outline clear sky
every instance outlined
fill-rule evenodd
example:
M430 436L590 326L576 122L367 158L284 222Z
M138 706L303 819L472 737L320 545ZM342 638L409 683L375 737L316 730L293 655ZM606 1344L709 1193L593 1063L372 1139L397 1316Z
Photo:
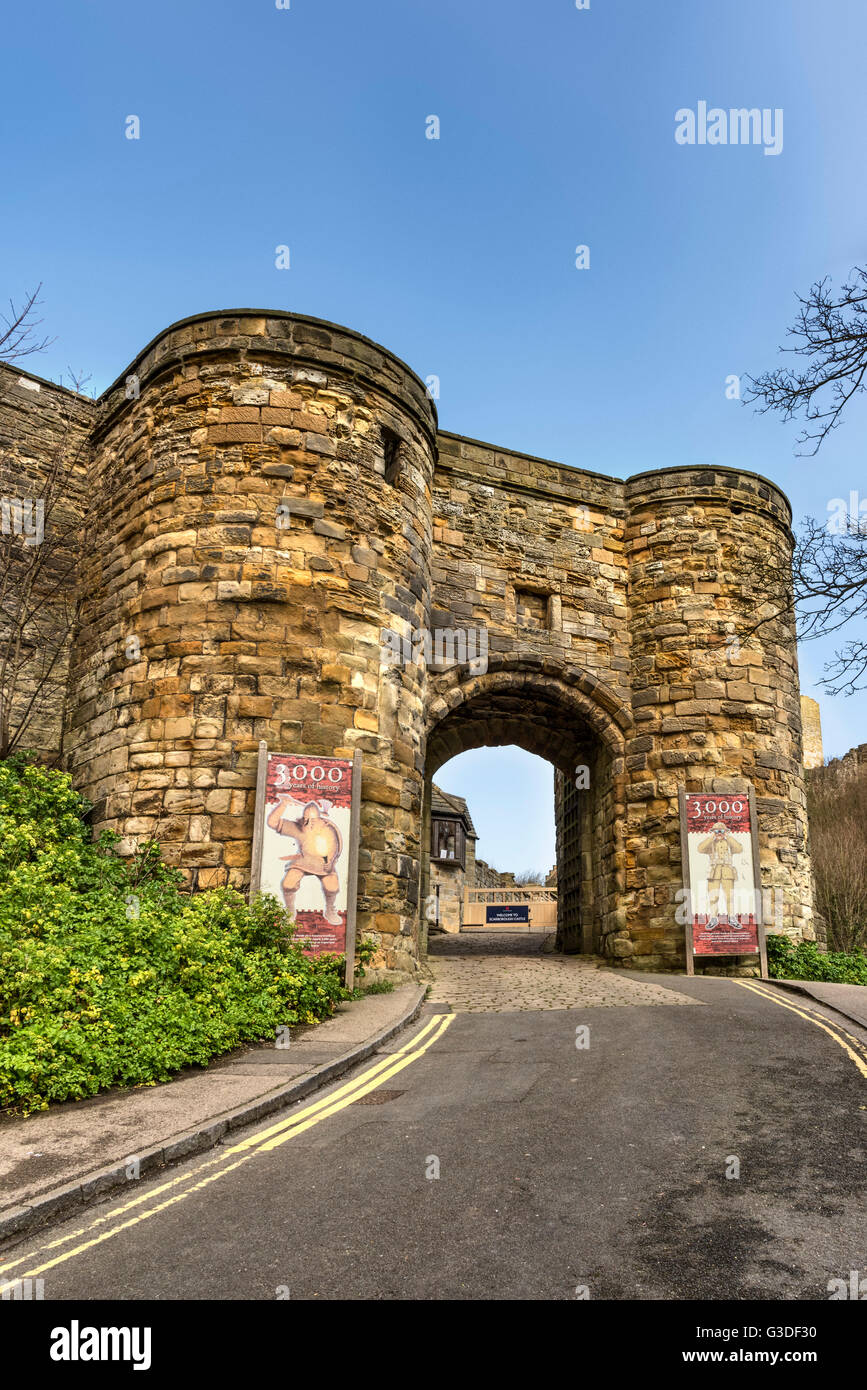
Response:
M838 282L865 257L865 152L867 4L856 0L591 0L587 11L568 0L296 0L282 10L271 0L90 0L78 5L47 1L5 8L1 64L4 163L0 255L6 297L43 282L43 317L55 345L27 365L43 376L84 370L97 393L170 321L207 309L247 306L291 309L344 323L384 343L424 376L440 376L442 427L620 477L649 468L701 463L737 465L766 474L784 486L799 518L855 491L867 500L864 449L867 403L861 398L815 460L794 457L797 430L725 398L726 377L773 367L800 292L825 274ZM674 139L676 110L712 106L783 109L783 149L776 157L755 146L680 146ZM803 690L820 696L827 753L867 740L867 697L830 700L813 687L827 653L811 644L800 653ZM489 782L481 777L471 806L478 821ZM521 836L498 859L528 860ZM590 269L575 269L576 245L590 246ZM278 245L290 246L290 270L274 267ZM551 830L538 855L540 868L554 859ZM140 117L140 140L124 138L130 115ZM430 115L440 117L440 139L425 138Z
M531 869L545 875L556 863L554 824L554 771L551 763L514 746L495 748L480 748L463 753L441 767L435 777L437 785L467 800L477 835L476 854L496 869L516 872Z

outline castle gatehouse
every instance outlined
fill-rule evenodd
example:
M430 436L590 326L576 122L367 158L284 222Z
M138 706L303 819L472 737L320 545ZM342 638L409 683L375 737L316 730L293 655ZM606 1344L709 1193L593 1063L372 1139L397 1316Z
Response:
M466 749L513 743L550 761L555 771L559 945L646 969L682 968L680 790L732 795L754 788L762 888L780 891L783 931L813 936L795 635L765 576L789 572L791 507L773 482L737 468L702 466L635 472L624 481L438 430L436 407L422 380L388 350L340 326L286 312L237 310L189 317L160 333L96 401L7 366L0 367L0 440L4 496L36 498L61 449L67 473L63 507L75 518L74 624L28 743L60 756L94 806L93 825L118 831L123 853L154 837L193 889L249 882L258 746L340 758L363 752L358 930L376 937L381 965L409 970L424 951L431 785L441 764Z

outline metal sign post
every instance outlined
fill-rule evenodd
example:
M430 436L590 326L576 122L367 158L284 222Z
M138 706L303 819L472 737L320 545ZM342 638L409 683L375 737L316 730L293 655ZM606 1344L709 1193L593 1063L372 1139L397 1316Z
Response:
M757 818L754 786L749 786L749 802L754 873L754 887L757 910L758 932L761 979L768 979L768 972L764 903L762 895Z
M678 790L680 823L680 832L682 859L683 887L686 893L687 918L685 928L686 960L686 972L688 976L694 975L694 951L692 901L692 890L690 880L686 803L686 789L681 785Z
M265 808L265 797L268 759L268 749L267 742L263 740L259 742L252 852L251 874L249 896L250 900L260 890L262 861L262 850Z

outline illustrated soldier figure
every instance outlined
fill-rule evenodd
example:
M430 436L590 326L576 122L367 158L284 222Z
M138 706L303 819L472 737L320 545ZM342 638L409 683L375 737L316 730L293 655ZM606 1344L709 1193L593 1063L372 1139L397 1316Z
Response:
M732 857L742 852L742 846L728 831L724 823L718 821L712 825L710 835L697 846L698 852L709 856L708 875L707 879L709 904L712 915L707 924L708 929L715 929L719 924L718 910L720 891L724 898L726 918L730 924L734 921L733 906L733 891L737 873Z
M339 879L334 867L342 851L342 839L338 828L322 814L316 802L305 804L300 822L286 818L289 807L297 805L289 796L280 796L277 805L267 818L267 825L281 834L293 837L298 842L299 852L280 857L287 863L281 886L287 912L294 915L297 891L303 879L309 875L318 878L321 884L325 902L324 919L331 925L340 925L342 920L335 907L339 889Z

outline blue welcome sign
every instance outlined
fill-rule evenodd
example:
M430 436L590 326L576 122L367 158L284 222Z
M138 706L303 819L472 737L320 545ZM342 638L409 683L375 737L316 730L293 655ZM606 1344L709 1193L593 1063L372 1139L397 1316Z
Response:
M510 905L486 905L486 924L500 924L504 925L513 924L529 924L529 904L514 904Z

